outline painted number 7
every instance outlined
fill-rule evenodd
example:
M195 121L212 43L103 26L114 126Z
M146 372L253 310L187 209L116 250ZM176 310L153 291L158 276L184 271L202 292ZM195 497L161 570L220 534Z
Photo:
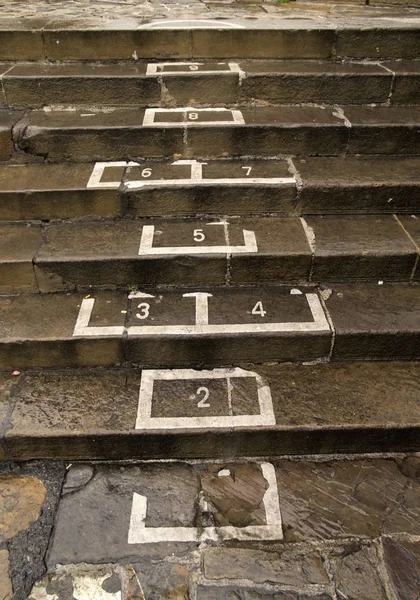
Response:
M243 166L242 169L246 171L246 176L249 176L252 170L252 167L247 166Z

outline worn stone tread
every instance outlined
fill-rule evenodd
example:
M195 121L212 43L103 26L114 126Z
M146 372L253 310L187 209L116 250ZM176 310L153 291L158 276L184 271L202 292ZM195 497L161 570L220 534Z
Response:
M175 165L173 160L155 162L142 160L137 168L112 166L105 167L98 184L87 187L96 163L78 163L7 165L0 166L0 219L7 221L39 219L48 220L58 219L112 217L187 216L212 214L227 215L276 214L280 215L309 214L418 213L420 197L420 159L415 157L345 157L299 157L287 160L268 160L244 158L208 161L202 166L204 182L198 184L191 181L191 166ZM129 187L128 182L142 179L143 169L151 169L150 178L144 178L142 187ZM287 178L289 182L281 184L264 182L267 177ZM185 182L161 185L161 180L185 178ZM249 166L251 182L245 181ZM297 186L293 173L299 177L301 184ZM218 183L220 177L229 181ZM261 178L256 182L252 181L253 177Z
M420 289L417 284L336 284L323 287L322 295L326 300L327 315L313 288L273 286L245 287L143 289L141 293L100 291L94 294L64 293L0 297L0 369L41 367L110 366L126 362L155 367L176 366L211 366L273 361L309 361L331 357L335 360L414 360L420 358Z
M418 58L419 33L415 21L411 24L404 16L394 19L374 19L367 25L365 19L344 17L329 20L321 19L298 21L291 19L284 19L273 18L260 22L249 19L238 19L240 29L221 28L191 29L183 23L172 29L159 28L147 29L141 19L123 19L125 26L119 27L113 24L108 29L102 19L53 19L45 17L30 19L15 18L3 21L0 31L0 60L109 60L132 60L134 52L136 57L153 59L222 58L228 56L232 58L328 58L334 55L339 58L408 58Z
M43 226L26 223L0 224L0 293L33 292L54 292L63 290L168 285L211 285L303 282L370 281L403 281L418 280L419 251L417 225L420 215L404 216L325 216L275 218L271 217L210 219L152 219L59 222Z
M157 64L142 61L117 63L25 63L10 67L5 63L6 72L2 77L4 100L10 107L31 108L53 105L131 105L148 106L221 105L242 102L255 99L277 104L314 102L358 104L379 103L388 101L392 94L393 103L405 104L417 103L414 91L418 70L417 61L404 61L403 78L398 77L397 90L392 88L394 69L399 73L403 68L399 62L385 64L386 68L379 64L307 60L275 60L265 61L224 59L223 61L186 63L182 61ZM148 64L157 69L155 74L148 73ZM410 81L404 76L410 74Z
M166 382L166 387L154 387L152 407L154 417L172 417L174 423L179 420L181 424L176 427L164 426L157 422L136 429L136 422L142 373L135 369L106 370L84 369L61 371L24 372L18 377L2 375L3 387L8 381L15 386L10 400L4 397L5 411L9 416L2 429L7 455L17 461L38 458L69 460L144 458L183 458L214 457L214 447L219 458L234 454L238 457L288 454L417 451L420 447L420 363L389 362L384 370L382 363L362 363L306 365L248 366L246 370L261 377L263 384L270 387L275 421L265 425L253 425L251 416L257 413L256 386L239 388L232 369L234 414L250 415L249 423L240 426L204 425L185 423L184 417L228 416L223 380L211 380L209 372L204 372L202 380ZM202 396L193 394L203 384L210 390L208 408L195 407Z
M31 156L41 156L51 162L67 161L86 162L93 160L119 160L123 158L136 159L150 157L213 158L228 156L254 155L263 157L293 154L326 155L376 155L415 155L419 153L418 131L420 124L420 107L416 106L358 106L328 107L287 105L283 107L274 106L209 109L148 109L148 114L142 109L121 108L106 112L58 111L33 111L28 117L27 125L16 132L15 141L18 148Z

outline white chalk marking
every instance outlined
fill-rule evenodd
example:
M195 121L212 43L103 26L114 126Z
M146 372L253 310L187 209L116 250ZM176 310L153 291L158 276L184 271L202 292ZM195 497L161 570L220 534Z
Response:
M257 373L239 368L217 368L219 369L197 371L192 369L153 370L142 370L137 418L135 429L179 429L202 428L219 428L265 426L274 425L276 422L273 407L271 392L269 387ZM152 408L154 388L154 382L159 380L172 381L197 381L210 379L215 380L223 379L227 381L227 391L229 411L230 415L222 416L170 417L152 417ZM256 380L257 388L257 399L260 413L252 415L233 415L232 404L232 385L231 380L236 378L247 378Z
M241 540L283 540L282 522L278 495L276 475L273 465L269 463L261 463L262 474L268 483L268 488L265 493L263 500L266 516L266 525L258 525L242 527L225 526L219 527L206 527L200 532L195 527L146 527L147 507L147 498L140 494L134 493L133 497L128 536L128 544L140 544L164 542L202 542L234 539Z
M149 108L145 109L144 119L142 123L143 127L173 127L178 128L188 126L201 126L205 123L205 126L218 126L222 125L226 126L242 124L246 123L240 110L222 108L196 108L186 107L182 108L165 109L161 108ZM215 113L213 112L231 113L232 121L222 121L208 120L198 121L198 114L202 112L203 115ZM155 122L156 113L163 114L183 113L183 120L179 122ZM189 114L197 114L193 120L189 119Z
M143 226L138 254L139 256L162 255L179 255L192 254L196 255L207 254L231 254L258 253L258 248L254 231L243 230L244 242L244 246L233 246L229 245L219 246L205 246L201 245L197 246L161 247L153 247L153 243L155 227L152 225ZM204 241L205 237L201 230L195 230L195 232L201 232L195 235L194 239L198 242ZM216 223L209 223L206 225L224 225L227 223L221 222Z
M227 69L213 70L199 70L199 67L207 65L206 63L200 62L163 62L159 63L150 63L147 65L146 74L147 76L160 75L177 75L181 74L194 75L208 75L213 74L222 75L234 73L242 74L243 72L238 64L231 62L223 63L218 63L218 65L227 67ZM175 66L187 67L182 70L163 70L167 67L172 67Z

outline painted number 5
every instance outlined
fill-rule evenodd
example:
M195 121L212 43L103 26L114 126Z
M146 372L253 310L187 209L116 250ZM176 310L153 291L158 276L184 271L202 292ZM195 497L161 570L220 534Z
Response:
M201 396L199 395L203 394L203 398L197 403L197 407L204 408L210 407L210 403L207 402L207 401L209 397L209 392L208 388L204 387L199 387L196 393L196 396Z
M195 242L201 242L205 240L205 235L202 229L195 229L193 233L193 238Z
M253 308L251 312L251 314L256 315L263 317L267 314L263 307L263 305L261 301L258 301Z

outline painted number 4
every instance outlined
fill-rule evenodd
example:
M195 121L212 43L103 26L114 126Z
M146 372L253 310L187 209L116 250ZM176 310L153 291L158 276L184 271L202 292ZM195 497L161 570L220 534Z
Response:
M263 305L261 301L258 301L253 308L251 312L252 315L257 315L263 317L268 313L264 310Z

